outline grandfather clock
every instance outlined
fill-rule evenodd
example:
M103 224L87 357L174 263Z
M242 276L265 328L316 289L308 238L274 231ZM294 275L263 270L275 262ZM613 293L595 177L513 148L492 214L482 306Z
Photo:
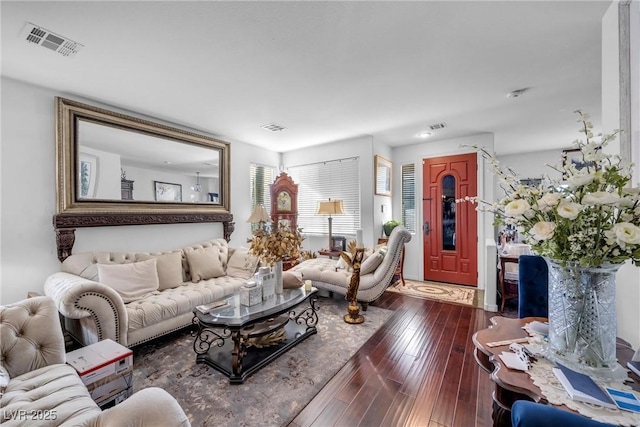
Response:
M297 206L298 184L294 183L291 177L282 171L280 174L270 186L271 208L271 218L275 227L281 222L286 223L293 230L297 229L297 222L298 210Z

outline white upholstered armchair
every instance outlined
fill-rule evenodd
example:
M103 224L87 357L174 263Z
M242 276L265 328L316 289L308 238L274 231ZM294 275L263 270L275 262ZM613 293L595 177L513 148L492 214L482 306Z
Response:
M112 408L102 411L93 400L74 369L65 363L65 347L57 309L52 299L48 297L36 297L13 304L0 307L0 423L4 426L27 426L31 425L48 426L190 426L187 417L175 399L162 389L148 388L135 393L131 398Z

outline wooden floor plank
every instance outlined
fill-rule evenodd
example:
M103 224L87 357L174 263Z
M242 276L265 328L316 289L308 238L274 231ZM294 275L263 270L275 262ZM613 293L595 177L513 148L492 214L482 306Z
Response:
M337 399L332 399L324 408L320 415L312 425L313 426L321 427L322 426L335 425L336 421L340 418L348 406L348 404Z
M468 338L469 325L472 314L470 310L462 310L459 317L449 354L443 378L442 385L439 391L432 415L430 420L442 425L449 426L454 425L453 421L460 396L460 384L462 380L462 373L464 369L464 360Z
M459 326L458 322L463 307L457 305L452 307L445 322L442 332L438 337L437 344L432 352L425 354L423 366L420 372L422 379L416 399L416 403L407 422L411 425L428 425L433 415L433 411L436 406L436 402L440 399L440 404L445 404L449 410L451 407L450 399L455 402L456 394L444 396L442 390L443 382L446 386L445 375L452 370L447 371L448 363L450 359L453 342L452 338ZM459 371L455 373L459 376Z
M475 331L486 328L492 314L476 308L408 297L395 293L387 292L372 305L394 310L394 314L345 365L291 423L290 427L327 426L475 426L491 426L492 384L487 374L478 367L473 356L474 347L471 338Z

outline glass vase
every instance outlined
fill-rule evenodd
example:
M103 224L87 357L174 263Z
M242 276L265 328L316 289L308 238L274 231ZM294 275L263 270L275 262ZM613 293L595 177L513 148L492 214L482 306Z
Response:
M275 277L275 293L278 294L282 294L283 292L283 264L282 260L280 260L275 262L273 266L273 270Z
M616 344L617 330L615 289L616 285L616 275L619 265L611 265L595 268L581 267L575 263L569 263L565 266L553 260L546 259L549 269L548 305L549 329L548 342L545 356L570 368L603 379L614 379L619 377L624 370L616 362Z

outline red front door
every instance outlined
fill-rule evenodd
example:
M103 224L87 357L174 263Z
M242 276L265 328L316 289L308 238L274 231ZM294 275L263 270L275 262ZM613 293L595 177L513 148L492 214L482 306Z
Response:
M475 196L477 192L477 153L469 154L423 159L423 204L424 222L423 226L424 240L424 279L428 280L477 286L477 213L474 204L466 202L456 204L454 200L469 196Z

